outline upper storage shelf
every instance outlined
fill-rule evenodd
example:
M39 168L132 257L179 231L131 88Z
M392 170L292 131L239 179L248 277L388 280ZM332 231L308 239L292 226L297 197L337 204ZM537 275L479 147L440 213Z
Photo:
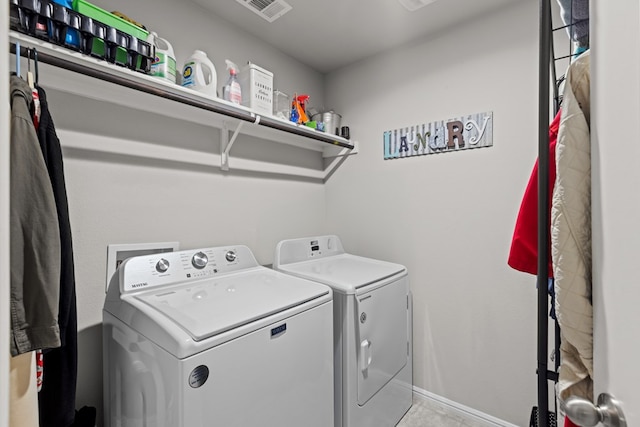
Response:
M46 85L60 91L109 103L148 111L151 104L154 113L214 128L220 131L221 148L219 154L213 154L205 160L197 160L193 163L210 164L218 162L223 171L232 168L261 172L300 176L326 180L346 156L357 152L355 143L339 136L329 134L271 116L261 116L244 107L188 89L142 73L129 70L15 31L10 31L10 40L12 44L20 43L22 55L26 57L26 48L36 48L39 63L49 64L58 69L68 70L75 73L72 80L67 72L47 72ZM243 164L241 160L229 162L230 151L237 137L241 134L279 143L291 145L312 151L325 158L333 158L324 162L326 166L321 171L298 168L287 169L277 165L258 164L254 161L249 165ZM96 84L96 79L112 84Z

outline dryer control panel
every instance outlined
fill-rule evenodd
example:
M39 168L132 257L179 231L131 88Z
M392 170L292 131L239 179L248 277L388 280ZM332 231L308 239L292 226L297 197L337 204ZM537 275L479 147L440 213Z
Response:
M279 266L308 260L333 256L345 253L341 242L338 236L332 235L327 235L323 236L319 236L287 240L282 241L277 245L275 257L274 266Z
M259 265L248 247L240 245L236 246L207 248L155 254L129 258L122 264L114 275L110 287L114 286L113 280L118 281L120 292L124 293L161 286L197 280L226 274L240 270L256 267Z

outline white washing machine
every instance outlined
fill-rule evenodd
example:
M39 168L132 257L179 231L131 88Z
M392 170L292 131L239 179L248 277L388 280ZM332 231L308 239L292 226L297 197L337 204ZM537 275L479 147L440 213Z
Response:
M404 266L345 253L340 240L337 236L322 236L281 241L277 246L274 263L274 269L302 278L313 280L330 286L334 292L334 341L335 427L386 427L395 426L412 405L412 304L407 271Z
M190 427L213 426L263 427L304 426L327 427L333 424L333 355L332 290L325 285L293 277L258 265L250 250L243 245L167 253L130 258L121 265L111 280L103 312L104 399L105 427Z

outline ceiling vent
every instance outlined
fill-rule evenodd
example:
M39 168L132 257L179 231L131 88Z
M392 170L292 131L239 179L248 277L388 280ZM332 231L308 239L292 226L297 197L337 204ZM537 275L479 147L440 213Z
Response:
M427 5L435 2L437 0L399 0L399 1L406 9L410 11L414 11L419 9Z
M271 23L292 9L292 6L287 3L283 0L235 0L239 3L243 5Z

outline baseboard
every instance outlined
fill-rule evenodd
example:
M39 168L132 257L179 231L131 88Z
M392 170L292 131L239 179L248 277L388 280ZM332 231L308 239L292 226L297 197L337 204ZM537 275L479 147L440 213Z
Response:
M515 425L477 410L466 406L430 392L414 386L413 389L414 396L421 399L429 400L438 404L451 413L456 415L486 426L489 427L519 427Z

